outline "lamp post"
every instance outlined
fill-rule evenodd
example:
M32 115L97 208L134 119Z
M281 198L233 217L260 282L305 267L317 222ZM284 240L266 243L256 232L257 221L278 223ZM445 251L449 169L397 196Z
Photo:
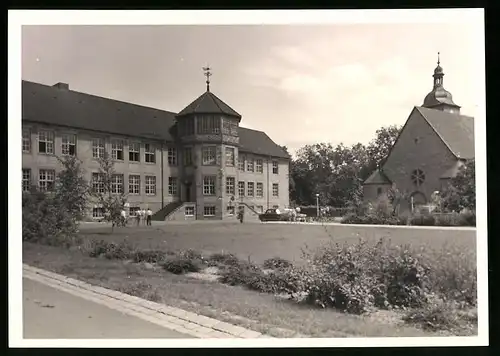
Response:
M319 195L320 194L316 193L316 203L317 213L317 217L319 217Z

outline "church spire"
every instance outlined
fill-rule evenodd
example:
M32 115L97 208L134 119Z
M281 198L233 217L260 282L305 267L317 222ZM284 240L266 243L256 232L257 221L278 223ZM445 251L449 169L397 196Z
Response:
M444 86L443 85L443 78L444 74L443 69L440 65L440 52L438 52L438 55L437 66L434 71L433 77L434 79L434 83L433 87L435 88Z
M207 79L206 78L207 92L211 91L210 90L210 76L212 76L211 69L207 64L207 67L203 67L204 75L205 75Z
M451 93L444 89L443 83L443 79L444 75L443 69L440 65L440 52L438 52L437 66L434 70L433 79L433 90L425 97L424 102L422 106L428 108L450 112L459 114L460 106L456 105L453 101Z

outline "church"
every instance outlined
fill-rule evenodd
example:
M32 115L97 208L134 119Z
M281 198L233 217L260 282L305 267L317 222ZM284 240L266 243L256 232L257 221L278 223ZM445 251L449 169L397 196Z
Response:
M289 206L289 154L264 132L241 127L242 116L210 91L210 68L204 68L206 77L206 91L178 113L138 105L70 90L68 83L58 83L53 86L22 80L22 191L28 191L33 184L43 191L53 188L58 171L63 168L56 157L75 156L82 161L86 179L95 191L103 190L98 160L107 152L113 160L116 173L113 177L111 190L115 193L125 193L127 197L126 207L132 216L140 209L152 209L154 220L234 219L238 208L254 216L270 208L285 208ZM99 220L103 219L103 211L99 205L92 203L88 210L89 218Z
M389 153L382 165L370 175L363 185L364 201L374 201L393 186L410 197L410 201L415 206L428 204L432 194L436 191L443 191L451 178L455 176L460 168L467 160L474 159L475 155L474 144L474 118L460 113L460 106L454 103L451 93L444 88L443 82L444 72L440 64L438 53L438 61L433 76L433 88L426 96L422 105L414 107ZM407 204L400 209L407 209L411 206Z

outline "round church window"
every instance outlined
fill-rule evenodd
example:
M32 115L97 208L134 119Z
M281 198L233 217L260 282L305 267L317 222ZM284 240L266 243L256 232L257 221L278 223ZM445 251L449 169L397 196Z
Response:
M423 184L425 180L425 174L421 169L417 169L413 171L411 177L412 181L415 185L419 186Z

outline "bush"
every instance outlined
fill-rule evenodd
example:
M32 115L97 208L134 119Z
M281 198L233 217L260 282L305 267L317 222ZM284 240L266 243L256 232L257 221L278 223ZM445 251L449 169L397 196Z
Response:
M232 266L238 266L240 262L240 261L236 256L232 254L222 253L217 253L210 255L208 259L207 260L208 265L211 266L221 267Z
M417 226L435 226L436 224L436 220L434 216L430 214L416 214L410 218L410 225Z
M384 225L407 225L408 221L406 217L401 216L387 215L378 215L374 213L371 213L363 215L359 215L352 213L345 216L341 221L342 224L361 224Z
M367 311L374 307L384 307L394 306L417 307L426 303L428 272L429 268L407 248L401 247L393 247L383 239L374 245L370 245L363 241L351 246L329 245L313 253L304 253L307 260L307 267L302 269L290 268L284 271L284 280L289 281L283 289L288 288L288 293L299 295L306 294L305 302L325 308L331 307L353 313L359 314Z
M421 308L409 310L403 318L404 321L411 324L416 324L429 331L448 330L455 330L464 328L471 324L477 324L477 314L463 313L455 303L434 297L428 304Z
M97 241L93 240L91 243L88 253L90 257L100 257L102 256L108 259L119 259L123 260L128 259L133 259L136 254L134 247L126 240L119 243L112 242L108 242L104 240Z
M183 274L191 272L199 272L202 264L202 260L197 258L189 258L181 253L179 255L173 256L168 256L163 264L163 268L167 271L176 274Z
M160 250L140 250L135 252L133 259L135 263L145 262L150 263L159 263L163 262L166 258L168 254L164 251Z
M281 269L288 268L292 266L292 263L287 260L283 259L279 257L274 257L264 261L263 266L264 268L269 269Z

